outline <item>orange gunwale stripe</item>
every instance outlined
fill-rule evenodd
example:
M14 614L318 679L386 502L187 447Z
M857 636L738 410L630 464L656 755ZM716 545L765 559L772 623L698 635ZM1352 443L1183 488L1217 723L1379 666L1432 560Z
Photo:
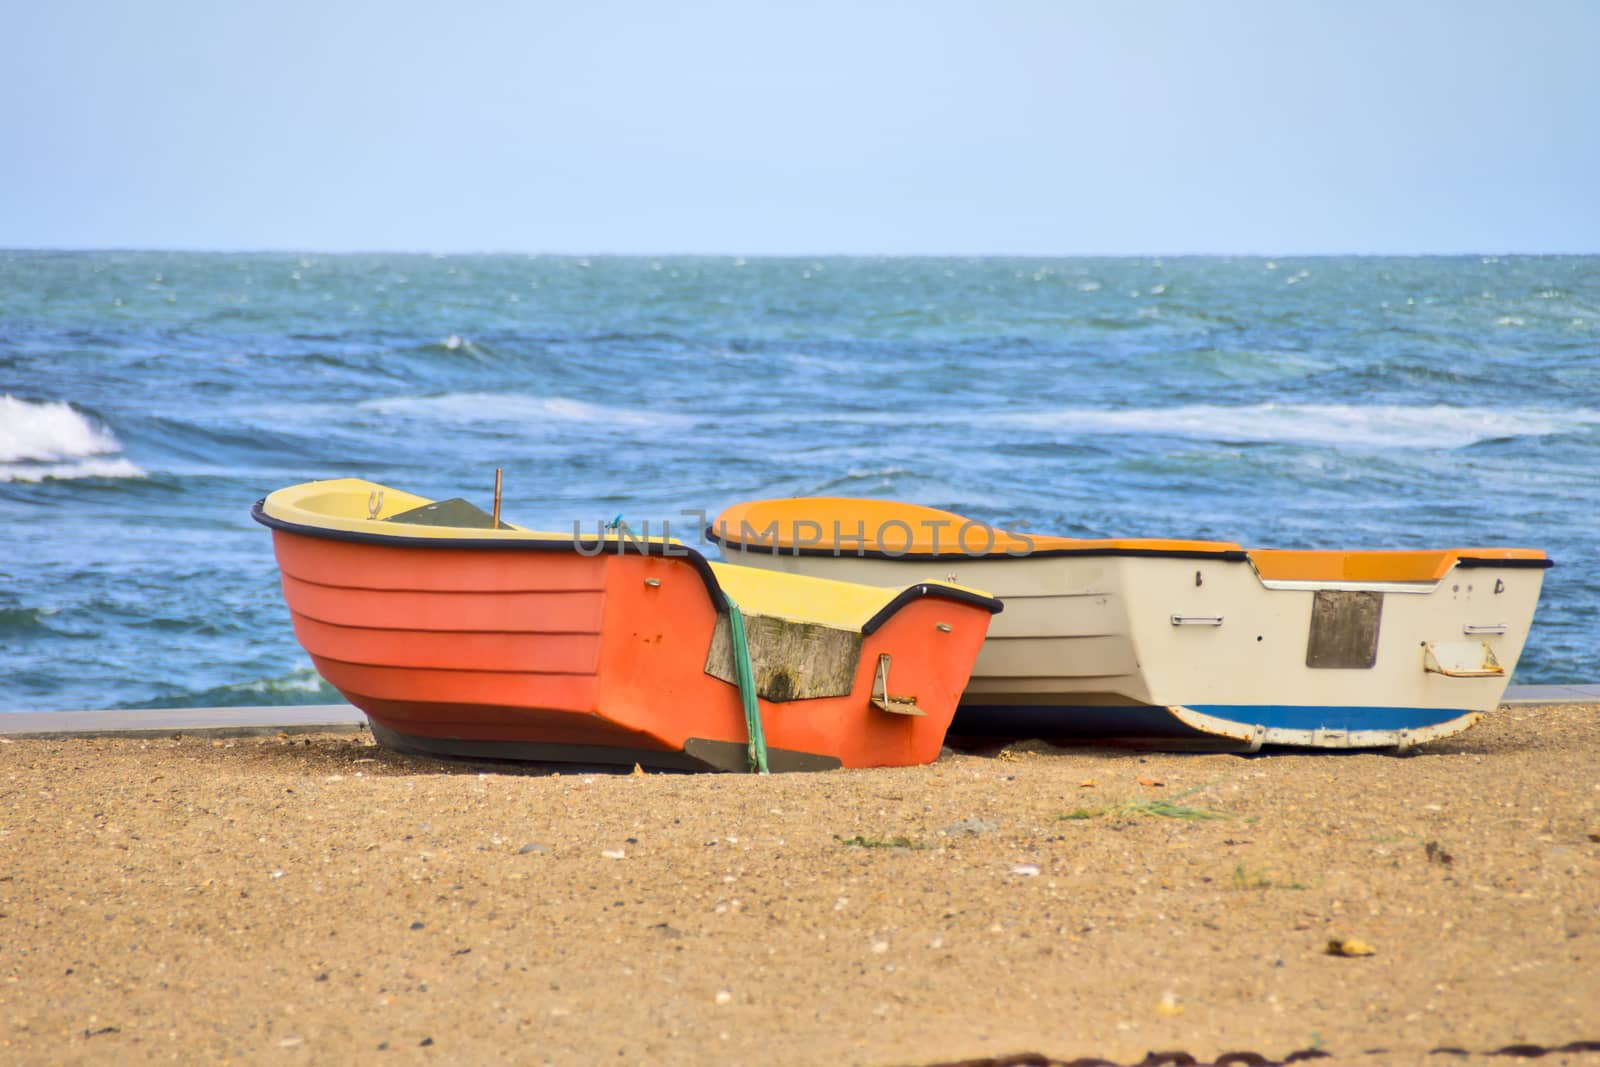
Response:
M900 556L939 556L965 557L1034 555L1057 552L1124 551L1158 553L1243 553L1237 543L1200 540L1162 539L1076 539L1004 529L950 512L917 505L863 498L823 497L751 501L727 507L707 529L708 537L726 548L745 548L752 551L797 550L802 554L833 554L836 545L846 552Z
M946 511L913 504L864 498L820 497L746 501L723 510L707 529L707 537L729 551L900 559L1015 558L1066 555L1113 555L1219 559L1234 562L1249 561L1263 580L1357 582L1437 582L1455 566L1546 567L1550 564L1543 550L1511 547L1428 550L1314 550L1244 549L1236 542L1152 538L1080 539L1002 529Z
M1270 580L1373 582L1431 582L1439 580L1457 565L1484 566L1505 563L1511 566L1549 565L1545 554L1542 550L1520 548L1453 548L1440 550L1286 550L1256 549L1249 552L1250 559L1260 577Z

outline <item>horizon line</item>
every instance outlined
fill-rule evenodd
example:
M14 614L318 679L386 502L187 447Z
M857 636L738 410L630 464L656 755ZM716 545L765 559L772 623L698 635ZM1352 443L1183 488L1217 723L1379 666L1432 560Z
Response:
M326 249L285 246L255 246L210 247L182 245L0 245L0 253L93 253L231 255L399 256L456 257L516 257L562 259L722 259L735 260L880 259L1062 260L1067 259L1206 259L1457 258L1579 258L1600 255L1600 251L1463 250L1451 251L1174 251L1106 252L1102 251L1040 252L969 251L931 252L795 251L767 252L693 251L583 251L504 249L438 249L390 247Z

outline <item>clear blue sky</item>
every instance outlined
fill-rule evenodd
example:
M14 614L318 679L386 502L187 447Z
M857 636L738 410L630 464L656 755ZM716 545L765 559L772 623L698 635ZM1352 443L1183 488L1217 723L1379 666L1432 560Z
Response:
M767 253L1600 252L1600 0L1176 3L1097 2L638 2L281 2L9 0L0 6L0 247Z

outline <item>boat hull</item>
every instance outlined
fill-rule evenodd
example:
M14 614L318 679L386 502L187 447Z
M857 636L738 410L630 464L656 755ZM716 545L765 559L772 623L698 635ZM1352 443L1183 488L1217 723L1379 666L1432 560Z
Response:
M1436 578L1414 581L1265 578L1248 552L1170 554L1060 553L1023 557L881 558L732 549L728 557L753 566L888 585L916 575L980 585L1004 600L964 693L952 732L964 734L1220 739L1251 749L1267 744L1325 748L1406 747L1464 731L1497 705L1524 643L1541 587L1544 561L1458 559Z
M711 566L693 552L665 552L659 544L580 552L569 542L513 538L440 541L386 534L381 527L324 530L275 518L258 504L257 517L271 527L294 632L321 675L370 718L376 738L398 749L442 756L633 764L669 769L745 770L749 765L749 733L738 684L714 673L708 656L718 632L722 594ZM922 588L892 598L865 591L887 604L863 631L843 636L860 648L826 696L758 700L769 764L775 770L920 764L935 760L997 602L963 592ZM917 715L886 712L872 698L882 675L917 698ZM746 606L747 624L759 624L773 605Z

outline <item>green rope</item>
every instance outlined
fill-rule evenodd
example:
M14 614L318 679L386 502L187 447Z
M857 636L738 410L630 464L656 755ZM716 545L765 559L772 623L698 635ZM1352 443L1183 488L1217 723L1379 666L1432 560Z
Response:
M748 754L750 769L759 774L769 774L767 753L746 633L742 614L736 603L724 591L723 596L726 605L737 680L746 721L749 741Z

